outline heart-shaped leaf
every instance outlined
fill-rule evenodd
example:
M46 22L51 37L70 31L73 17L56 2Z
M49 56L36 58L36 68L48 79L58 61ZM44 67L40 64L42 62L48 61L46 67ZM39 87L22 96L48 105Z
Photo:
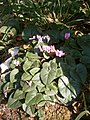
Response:
M33 75L29 75L31 74L27 72L24 72L22 75L21 79L24 81L31 80L32 76Z
M62 98L62 99L64 103L68 103L70 101L74 98L76 98L77 95L75 90L73 86L71 85L69 79L65 76L63 76L59 78L58 82L58 86L60 94L65 98Z
M36 67L30 70L31 75L35 76L34 75L41 69Z
M42 82L46 85L50 84L55 78L56 76L57 64L55 62L51 61L48 63L49 62L45 62L43 65L43 67L41 71L41 76Z
M12 83L16 82L17 78L16 76L19 71L19 70L15 68L15 69L12 70L10 74L10 82Z

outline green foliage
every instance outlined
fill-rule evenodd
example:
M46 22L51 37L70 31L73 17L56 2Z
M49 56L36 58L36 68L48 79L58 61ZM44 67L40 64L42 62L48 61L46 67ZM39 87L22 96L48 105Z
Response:
M67 77L65 76L63 76L59 78L61 79L58 80L58 85L59 91L63 97L63 100L61 97L61 101L64 101L64 103L68 103L70 101L74 98L76 98L77 95L75 90L73 86L72 87L72 83L71 85Z
M86 110L86 111L81 112L76 118L75 120L79 120L86 114L90 115L90 112Z
M74 30L71 29L71 27L77 25L77 21L81 21L85 19L87 14L86 14L90 9L87 1L86 8L87 9L81 10L82 1L78 0L58 0L54 1L54 0L50 1L46 0L19 0L9 0L0 2L0 14L2 18L0 18L1 23L0 24L0 55L6 54L6 58L0 58L1 63L11 56L8 52L8 48L15 47L19 42L20 51L12 57L12 60L8 64L5 62L3 67L8 68L4 73L0 73L1 77L0 78L0 96L4 95L8 100L8 107L15 108L22 107L25 112L30 115L38 115L42 117L43 113L42 109L37 108L44 106L47 101L52 102L61 102L65 105L68 105L79 96L80 92L85 89L85 83L88 82L88 69L90 69L90 34L84 35L76 35ZM48 51L43 50L43 45L44 46L54 46L55 48L54 52ZM59 50L64 51L65 55L60 56L55 54ZM70 39L65 39L65 33L70 33ZM52 18L53 22L50 25L48 18ZM50 40L47 40L46 35L50 35ZM39 41L37 36L38 34L42 42ZM87 112L83 112L80 117L86 113ZM20 33L20 38L16 39ZM42 50L40 50L40 46L41 48ZM24 44L26 47L25 49ZM16 51L11 51L14 52Z
M51 61L49 62L51 63L48 63L44 62L43 67L41 71L41 77L42 81L45 85L49 84L55 79L56 75L57 64L55 62Z

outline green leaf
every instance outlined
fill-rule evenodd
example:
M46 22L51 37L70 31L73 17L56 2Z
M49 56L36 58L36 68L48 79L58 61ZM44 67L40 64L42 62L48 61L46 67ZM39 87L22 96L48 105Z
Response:
M45 93L46 95L51 96L52 96L56 95L58 91L50 90L46 90Z
M28 114L31 116L33 116L35 112L35 107L33 106L28 106L28 105L24 103L22 106L23 110Z
M14 94L14 97L12 98L19 100L25 98L25 93L21 90L17 89Z
M8 100L8 107L13 108L17 108L21 107L22 104L19 100L12 98L12 94L11 94Z
M60 61L59 66L62 70L64 75L67 76L69 76L70 67L71 66L66 63L62 62L61 63Z
M57 78L63 75L63 71L61 67L59 68L57 68L56 74L56 78Z
M87 56L85 55L81 57L81 62L86 65L87 65L88 68L90 68L90 56Z
M64 103L66 103L70 102L73 98L76 98L77 94L76 96L76 92L74 88L70 83L69 79L65 76L64 76L60 77L60 79L58 81L58 86L60 94L65 98L62 99Z
M29 60L34 59L39 59L40 57L38 55L31 52L27 52L26 55L27 58L28 56Z
M56 71L57 69L57 65L56 61L52 60L51 62L50 60L50 66L53 71Z
M22 35L24 40L29 40L29 38L38 34L38 31L36 26L32 25L28 25L24 30L22 33Z
M78 49L78 47L76 41L74 39L70 39L70 40L69 44L71 48Z
M31 95L31 98L29 95L30 100L29 98L28 105L30 106L31 105L35 105L39 103L39 102L43 100L43 97L41 93L37 93L35 96L35 94Z
M87 70L85 66L86 65L84 65L80 63L80 64L77 65L76 70L77 73L80 78L82 83L85 83L87 76Z
M19 25L19 20L14 18L10 19L9 20L7 23L8 26L11 26L17 30L19 30L20 26Z
M89 50L90 52L90 46L87 46L83 49L82 54L84 56L89 56L90 58Z
M85 65L83 65L82 63L77 64L78 65L71 69L70 71L70 75L72 77L73 81L76 81L76 83L78 83L78 85L84 83L86 81L86 78L87 78L87 70L86 68ZM79 88L81 88L81 85L79 86ZM74 82L75 83L75 82ZM78 88L78 87L77 88Z
M35 89L31 91L30 91L26 94L25 103L27 104L36 96L37 92L37 90Z
M79 44L79 45L83 50L88 47L90 48L89 45L90 47L90 35L83 35L82 37L78 37L77 43Z
M17 81L17 77L16 76L19 72L19 70L15 68L15 69L11 71L10 76L10 82L13 83Z
M27 59L26 60L23 65L23 70L26 71L29 69L30 69L30 68L32 64L32 62Z
M5 33L8 28L8 26L2 26L0 29L0 33Z
M0 51L4 50L6 48L4 46L0 46Z
M45 85L49 84L55 79L56 75L56 70L57 66L55 62L51 62L49 63L45 62L43 65L43 67L41 71L41 77L42 81Z
M40 119L41 120L45 119L44 118L44 111L41 109L38 110L38 115Z
M70 51L71 56L75 59L77 59L81 57L81 53L77 50L73 49Z
M46 86L46 88L50 88L48 89L53 90L56 92L58 91L57 84L56 82L52 82L52 83Z
M40 78L40 72L38 73L32 78L32 82L37 86L38 84L38 86L42 86L42 84Z
M52 101L51 97L45 94L43 96L44 101Z
M70 75L74 81L79 82L80 82L80 79L76 71L76 66L70 69Z
M51 38L50 41L51 45L53 43L58 43L60 38L60 35L59 30L48 30L47 33L50 37Z
M27 84L23 83L25 84L21 87L23 87L23 91L27 93L27 92L31 92L36 91L36 85L32 83L30 87L30 85L26 83ZM31 80L30 82L32 82Z
M76 63L75 62L74 58L71 56L69 55L65 57L66 63L71 66L75 66Z
M35 83L37 86L38 91L40 92L44 92L46 90L45 85L41 83L41 82L40 80L37 84L37 82Z
M33 75L33 76L41 69L39 68L34 68L30 70L31 75Z
M38 60L34 60L32 66L31 64L31 68L39 68L40 66L40 61Z
M41 71L41 77L42 81L45 85L49 84L54 80L56 75L55 71L52 70L48 71L47 71L43 68Z
M74 119L77 120L81 120L81 119L84 115L89 114L90 116L90 112L86 110L82 112Z
M31 80L32 76L32 75L29 74L31 73L26 72L24 74L23 72L21 79L24 81Z

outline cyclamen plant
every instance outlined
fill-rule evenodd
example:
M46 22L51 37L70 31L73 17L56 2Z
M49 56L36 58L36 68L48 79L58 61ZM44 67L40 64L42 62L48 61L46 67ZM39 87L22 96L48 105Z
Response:
M25 49L21 46L22 47L15 47L8 50L8 53L12 56L5 61L5 62L0 65L1 69L1 84L3 87L2 91L6 99L7 97L8 99L8 106L12 108L15 108L22 107L25 112L31 115L41 115L41 110L43 113L43 109L37 109L42 107L40 106L44 106L46 102L56 102L60 103L61 102L66 105L68 105L71 101L75 99L82 89L82 83L83 85L86 80L87 74L86 66L80 62L77 64L75 60L77 59L77 58L82 60L81 57L82 57L80 52L78 50L77 52L78 45L77 47L77 42L71 38L71 33L67 32L66 32L63 37L64 41L65 40L63 45L59 47L58 46L57 44L50 44L51 39L49 35L45 35L43 36L39 35L35 35L29 38L29 43L28 41L29 48ZM75 56L73 56L75 52L76 52ZM72 45L72 48L69 46ZM5 66L4 68L1 66Z

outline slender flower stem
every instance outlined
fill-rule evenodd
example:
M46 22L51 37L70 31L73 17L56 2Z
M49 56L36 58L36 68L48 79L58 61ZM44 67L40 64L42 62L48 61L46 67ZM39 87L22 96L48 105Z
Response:
M84 104L84 108L86 112L87 110L87 106L85 98L85 95L83 91L82 93ZM87 112L86 115L87 116L88 116Z

